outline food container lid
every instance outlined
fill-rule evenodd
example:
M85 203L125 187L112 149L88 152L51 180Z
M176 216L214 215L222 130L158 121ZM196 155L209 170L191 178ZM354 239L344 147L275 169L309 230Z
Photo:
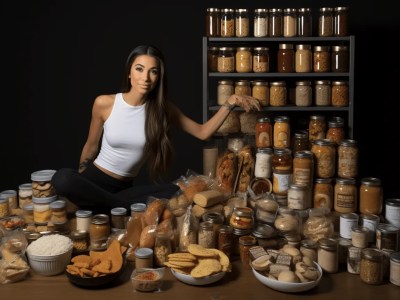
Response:
M53 195L55 196L47 197L38 198L36 197L32 197L32 202L35 204L48 204L56 200L57 199L57 195Z
M73 239L85 238L88 237L89 232L82 230L75 230L70 233L70 237Z
M388 198L390 199L386 199L385 203L386 205L395 206L400 206L400 199L396 198Z
M109 222L109 216L105 214L97 214L92 217L91 223L94 224L105 224Z
M127 211L127 209L122 207L118 207L111 209L111 213L112 215L116 215L121 216L126 215Z
M92 211L88 210L77 210L75 214L77 218L78 217L83 218L92 216Z
M257 237L260 238L271 238L273 237L277 234L274 228L271 226L267 224L258 224L256 228L254 229L252 234Z
M28 204L24 206L23 209L23 210L28 211L33 211L33 204Z
M5 190L0 193L7 196L15 196L17 195L17 191L15 190Z
M137 248L135 251L135 257L140 258L148 258L152 256L153 254L153 250L150 248Z
M22 190L28 190L32 189L32 183L23 183L25 184L20 184L18 188Z
M57 200L55 201L51 203L50 202L50 206L52 209L56 209L65 208L66 204L66 201L62 200Z
M400 251L398 252L394 252L390 254L390 260L394 261L395 262L400 263Z
M50 181L53 175L55 174L56 170L42 170L34 172L31 175L31 180L34 181L40 181L38 182L46 181Z

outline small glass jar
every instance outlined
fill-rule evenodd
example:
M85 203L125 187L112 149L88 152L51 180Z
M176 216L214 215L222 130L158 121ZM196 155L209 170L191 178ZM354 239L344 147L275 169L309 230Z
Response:
M242 229L250 229L253 227L254 223L254 212L251 208L247 207L235 207L230 218L229 223L233 228Z
M313 207L317 208L320 207L324 207L329 208L330 211L333 207L334 191L334 189L331 178L316 178L314 182L313 191Z
M273 8L269 10L269 27L268 25L269 32L269 36L272 37L279 37L283 36L283 14L282 9L278 8Z
M326 121L325 116L321 115L311 115L309 118L309 124L308 128L309 140L311 146L314 141L317 140L321 139L325 139L326 135Z
M269 48L267 47L255 47L253 50L253 72L258 73L262 73L269 72L270 68L269 55Z
M217 242L218 240L218 249L223 252L230 258L232 257L234 244L233 231L233 227L232 227L228 225L221 225L219 228L218 237Z
M400 228L400 199L394 198L390 198L385 200L385 218L388 223L399 228Z
M156 235L155 239L154 252L154 264L159 267L163 267L168 260L168 255L172 253L172 242L171 235L164 232L157 232Z
M111 231L110 224L109 216L104 214L97 214L92 217L89 232L90 236L91 246L90 246L92 250L101 250L106 248L107 247L106 243Z
M298 9L297 20L297 35L300 37L308 37L312 36L312 17L311 8L300 8Z
M287 207L279 207L278 212L278 213L274 222L275 227L281 235L288 235L286 234L292 235L300 233L300 218L296 211Z
M351 274L360 274L360 270L361 252L362 248L358 248L353 246L348 248L347 263L347 271Z
M10 213L14 214L13 211L14 210L18 208L18 202L17 191L15 190L5 190L0 193L5 196L8 202Z
M334 36L347 36L349 35L348 26L348 20L349 22L348 13L348 7L335 7L334 10Z
M293 8L285 8L283 11L283 36L286 37L293 37L297 36L297 9Z
M127 228L126 227L126 223L127 209L123 207L117 207L112 209L111 210L111 227L112 231L116 231Z
M32 183L26 183L19 185L18 191L18 195L19 207L22 208L26 205L28 204L32 204Z
M272 148L258 148L257 151L256 156L256 160L255 165L254 174L256 178L271 178L272 168L272 160L273 152Z
M250 81L246 80L240 80L235 82L235 94L238 95L251 96L251 88Z
M400 286L400 252L395 252L390 254L390 274L389 279L391 283L395 285Z
M33 204L26 204L22 209L22 213L24 220L25 224L30 225L34 224L33 206Z
M144 203L134 203L130 205L131 217L133 219L140 219L144 213L147 207L148 206Z
M273 147L276 148L289 148L291 144L290 137L291 139L290 125L290 121L289 117L285 116L278 116L274 118L273 137Z
M294 153L293 164L293 183L306 185L311 190L313 185L314 179L314 155L311 151L307 150L298 151ZM311 201L307 202L311 207Z
M239 237L239 247L240 259L245 270L246 269L251 269L250 262L251 261L250 254L250 248L256 245L257 241L257 240L254 236L248 235L243 236Z
M349 95L350 97L349 90L349 83L346 81L332 81L332 96L331 100L332 102L332 106L339 107L349 106Z
M219 48L217 47L210 47L209 49L208 47L207 60L208 72L218 72L218 60Z
M334 25L333 9L330 7L321 7L319 10L319 19L318 32L318 36L322 37L326 37L333 36L334 34L334 28L333 23Z
M296 130L293 136L292 143L292 151L295 156L295 154L296 152L305 150L309 150L309 146L308 133L306 130Z
M376 229L380 221L380 217L378 215L370 214L361 214L360 217L360 225L369 229L368 240L369 243L375 243L375 237Z
M89 239L89 233L86 231L73 230L70 234L70 237L72 241L73 245L73 253L76 254L89 251L89 244L90 246Z
M358 224L359 217L358 214L354 213L343 213L341 214L340 215L340 237L347 239L351 239L352 237L352 228Z
M333 142L329 140L325 139L319 139L314 141L312 145L311 150L315 156L315 176L318 178L330 178L334 176L336 172L336 149Z
M337 173L339 177L346 178L356 178L358 174L358 156L359 158L357 141L350 139L343 139L339 144L337 149L338 155L338 164Z
M221 10L221 20L220 25L221 23L221 29L220 31L221 37L234 37L235 35L235 13L234 9L229 8L225 8Z
M264 37L268 36L268 9L262 8L258 8L254 10L254 20L253 22L254 26L253 31L254 37Z
M230 72L234 72L235 68L235 61L234 48L230 47L221 47L219 48L218 59L218 64L217 68L218 72L228 73Z
M321 267L324 272L329 273L334 273L338 272L339 262L338 247L338 243L336 240L328 238L323 238L318 240L318 263Z
M248 9L236 9L235 12L235 36L238 37L245 37L249 36L250 26Z
M295 102L296 106L300 106L304 107L313 105L312 104L312 94L311 81L296 81L295 98Z
M326 138L330 140L335 143L337 147L345 137L344 125L344 121L341 117L340 119L336 118L338 119L333 119L328 121L328 129L326 133Z
M285 106L287 103L287 93L286 82L284 81L277 81L275 82L271 82L270 85L270 106Z
M46 224L50 221L52 213L51 211L50 204L54 201L56 200L57 196L51 196L53 197L48 197L38 198L34 197L32 198L34 211L34 222L37 224L41 225Z
M312 71L312 58L311 45L307 44L298 44L297 46L296 44L295 63L295 72L299 73L310 72Z
M340 72L348 72L349 70L349 58L348 47L346 46L334 46L332 47L331 58L331 71L335 73Z
M217 101L218 105L222 105L226 103L226 102L233 93L234 95L234 90L233 81L231 80L220 80L222 81L218 81L217 94Z
M252 71L252 49L249 47L238 47L236 50L236 57L235 61L236 65L236 72L241 73L247 73Z
M220 9L218 8L207 8L206 13L206 36L211 37L216 37L220 36L221 25L220 22L221 22Z
M318 73L323 72L330 72L330 61L331 63L330 47L328 46L314 46L313 51L313 71Z
M57 200L50 203L51 215L50 221L54 224L63 224L67 222L68 221L67 216L66 205L66 201L62 200Z
M225 219L224 215L222 213L210 211L205 213L202 216L202 220L205 221L211 222L214 233L214 237L215 243L214 241L215 247L212 248L215 248L217 245L217 241L219 229L220 226L224 223Z
M293 164L293 160L291 150L287 148L275 148L272 158L273 184L273 193L277 195L287 196L287 192L291 181L293 170L292 168Z
M295 55L294 48L293 44L289 44L283 43L285 44L279 44L279 49L277 53L277 72L282 73L291 73L295 71Z
M311 201L309 201L309 188L307 185L303 184L297 184L293 183L289 185L287 199L288 197L288 208L299 210L307 209L311 207Z
M302 239L300 243L300 251L302 255L310 258L315 262L317 262L318 258L317 254L318 252L318 244L316 241L309 239Z
M153 249L149 248L145 248L141 247L143 248L136 248L134 254L135 252L135 267L136 269L147 268L153 268Z
M368 246L369 234L369 230L367 227L359 226L355 225L357 226L353 226L351 235L352 245L355 247L361 248L365 248Z
M377 227L376 232L376 248L387 251L398 251L399 249L399 239L400 239L399 235L400 229L390 224L383 223L379 223Z
M76 220L76 230L79 231L85 231L89 232L90 228L91 221L92 217L92 211L88 210L78 210L75 212Z
M56 171L54 170L42 170L34 172L31 174L32 186L32 196L36 198L46 198L51 197L56 195L55 189L54 188L51 183L52 176L53 176Z
M252 96L257 99L262 106L268 106L269 104L269 100L270 94L268 82L267 82L263 80L254 80L256 81L252 81Z
M370 248L366 248L361 251L360 274L360 278L364 283L378 285L383 282L383 264L384 256L383 252L377 249Z
M336 178L336 183L334 189L334 211L341 213L352 213L356 212L357 208L357 190L356 183L355 179Z
M382 211L383 203L383 190L381 184L381 180L377 178L371 177L361 178L359 196L359 209L360 213L365 214L371 214L380 215Z
M214 248L216 247L215 243L216 239L214 230L212 222L208 221L204 221L199 224L198 240L198 244L204 247L205 248Z
M319 81L315 81L314 87L315 99L315 105L318 106L327 106L331 105L331 81L327 80L317 80Z

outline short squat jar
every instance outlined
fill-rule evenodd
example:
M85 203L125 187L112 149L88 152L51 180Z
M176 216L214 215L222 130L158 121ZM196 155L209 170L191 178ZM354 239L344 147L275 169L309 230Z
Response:
M381 180L377 178L371 177L361 178L359 197L359 202L360 208L359 206L360 213L365 214L371 214L380 215L382 211L383 201L383 190L381 184Z
M344 124L344 120L342 119L333 119L328 121L328 129L326 133L326 138L332 141L337 145L339 145L341 141L345 138Z
M222 81L218 81L217 94L217 101L218 105L222 105L226 103L226 102L233 93L234 95L234 90L233 81L231 80L220 80Z
M361 251L360 274L360 279L365 283L369 284L378 285L382 283L383 281L384 256L382 250L371 248L366 248Z
M327 106L331 105L331 81L329 80L317 80L319 81L315 81L314 87L315 103L316 106Z
M305 150L309 150L309 146L308 133L306 130L296 130L293 136L292 143L292 149L294 156L296 153L296 152Z
M269 57L269 48L267 47L257 47L253 48L253 72L258 73L262 73L269 72L270 68Z
M218 72L223 72L225 73L230 72L234 72L235 68L235 61L234 48L230 47L220 47L219 49L218 60L218 64L217 68Z
M313 71L318 73L325 72L330 72L330 61L331 63L330 47L328 46L314 46L313 51Z
M235 82L235 93L236 95L240 95L251 96L251 88L250 81L246 80L240 80Z
M358 193L356 185L356 179L336 178L336 183L334 189L334 211L341 213L352 213L356 212L357 208L357 199Z
M268 106L270 101L270 95L269 86L268 82L267 82L263 80L254 80L256 81L252 81L252 96L257 99L262 106Z
M338 242L333 239L323 238L319 240L318 241L318 263L321 267L324 272L329 273L334 273L338 272L339 262L338 246Z

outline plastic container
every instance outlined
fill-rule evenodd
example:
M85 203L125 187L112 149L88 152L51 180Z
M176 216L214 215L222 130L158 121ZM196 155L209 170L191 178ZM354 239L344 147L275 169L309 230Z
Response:
M32 203L32 183L25 183L18 186L18 195L19 207L22 208L26 205Z
M78 210L75 212L76 220L76 230L79 231L85 231L89 232L91 221L92 215L92 211L88 210Z
M43 225L47 224L50 220L52 215L52 211L50 205L52 202L56 201L57 197L56 195L53 195L55 196L38 198L34 197L32 199L33 203L34 215L34 222L39 225Z
M51 197L56 195L55 189L54 188L51 183L51 180L56 171L54 170L42 170L31 173L32 187L32 196L36 198L46 198Z

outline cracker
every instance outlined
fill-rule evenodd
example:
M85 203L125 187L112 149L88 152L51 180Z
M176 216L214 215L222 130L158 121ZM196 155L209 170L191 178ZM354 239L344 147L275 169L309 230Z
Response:
M178 273L184 274L186 275L190 275L190 273L192 269L193 268L176 268L172 267L171 269Z
M177 253L172 253L168 255L168 258L171 259L178 259L187 260L191 260L193 261L197 259L198 258L194 255L190 253L184 252L175 252Z
M212 274L220 272L222 269L222 267L218 259L212 258L202 258L204 259L199 259L199 264L191 270L191 271L190 275L195 278L200 278L208 276Z
M196 256L203 257L213 258L217 256L217 254L211 250L204 247L198 244L189 244L187 247L188 252Z
M231 270L231 265L229 257L222 251L218 249L212 248L213 249L209 249L214 252L218 255L219 259L219 261L222 267L222 271L226 272L230 272Z
M167 261L169 262L164 262L165 266L178 268L182 268L195 267L196 265L196 263L195 262L183 261Z
M74 256L71 260L72 263L86 263L90 264L92 260L92 258L90 256L86 255L76 255L78 256Z

